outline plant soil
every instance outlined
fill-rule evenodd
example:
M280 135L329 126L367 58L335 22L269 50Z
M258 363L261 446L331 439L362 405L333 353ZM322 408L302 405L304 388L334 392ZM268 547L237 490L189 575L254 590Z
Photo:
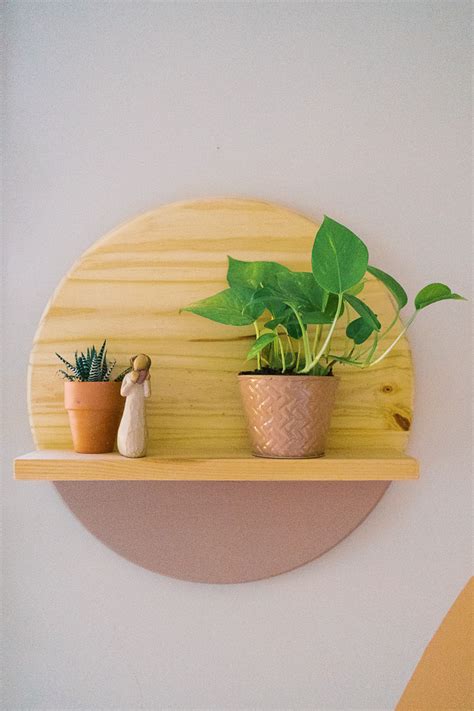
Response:
M299 373L295 371L285 371L284 373L280 370L276 370L269 368L263 368L263 369L248 371L242 371L237 374L240 375L247 375L260 376L264 375L281 376L289 376L293 375L295 376L308 375L310 374ZM330 377L333 375L332 371L323 377Z

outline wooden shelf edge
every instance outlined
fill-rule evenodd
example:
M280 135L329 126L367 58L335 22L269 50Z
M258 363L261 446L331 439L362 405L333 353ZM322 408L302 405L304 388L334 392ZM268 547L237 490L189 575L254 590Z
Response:
M80 481L129 481L133 480L178 481L375 481L416 480L419 476L419 467L417 459L393 450L369 451L333 451L318 459L272 459L258 458L246 453L234 456L200 457L149 456L139 459L127 459L116 453L93 455L78 454L72 451L44 450L29 453L16 458L14 462L15 480Z

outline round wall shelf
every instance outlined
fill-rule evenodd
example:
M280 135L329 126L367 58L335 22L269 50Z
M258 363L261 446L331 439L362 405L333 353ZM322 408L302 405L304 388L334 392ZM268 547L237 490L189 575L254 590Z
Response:
M29 402L31 425L38 453L17 460L17 478L64 479L55 485L69 507L95 536L129 560L155 571L184 579L211 582L238 582L271 576L291 569L322 554L350 533L377 503L392 479L417 477L416 462L404 455L412 414L412 370L409 347L404 337L383 362L367 371L340 367L341 382L330 432L327 461L262 464L266 481L236 481L259 478L256 461L249 452L235 374L242 369L253 331L220 325L178 310L225 287L227 255L246 260L274 260L298 270L310 271L311 247L318 224L281 206L253 200L216 198L167 205L139 217L109 233L86 252L60 284L42 316L30 359ZM109 354L125 366L131 354L142 351L152 356L153 395L148 405L151 457L128 462L116 455L74 457L54 352L67 355L94 343L99 345L106 336ZM395 310L383 285L369 276L363 292L383 323L392 319ZM139 481L154 478L168 481Z

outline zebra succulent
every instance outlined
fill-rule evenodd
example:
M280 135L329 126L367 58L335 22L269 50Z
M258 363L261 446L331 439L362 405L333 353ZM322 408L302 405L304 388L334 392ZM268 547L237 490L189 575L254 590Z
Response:
M66 367L66 370L61 368L58 372L66 381L95 382L107 382L111 380L111 375L117 360L107 361L106 339L98 351L95 346L88 347L86 353L75 351L74 363L71 363L58 353L55 354ZM128 367L113 379L116 381L122 381L124 377L132 369Z

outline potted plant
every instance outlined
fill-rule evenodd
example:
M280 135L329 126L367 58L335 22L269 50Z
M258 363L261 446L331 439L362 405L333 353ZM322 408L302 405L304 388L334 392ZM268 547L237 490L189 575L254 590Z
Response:
M130 370L129 367L111 381L111 375L116 361L107 361L106 340L98 350L93 346L87 349L86 353L76 351L73 364L57 353L56 357L67 367L58 371L64 379L64 399L69 418L74 449L78 453L104 453L113 451L116 437L125 402L120 393L121 381Z
M390 337L408 300L405 290L391 275L369 264L368 250L363 241L350 230L326 216L316 235L312 250L312 272L296 272L278 263L266 261L246 262L229 257L227 276L229 288L182 309L223 324L254 327L256 339L248 353L248 359L256 359L256 370L239 373L240 388L254 455L268 457L317 457L323 454L338 381L332 372L335 365L351 366L363 369L373 367L386 357L412 324L420 311L436 301L464 298L442 283L431 283L420 290L414 299L414 310L395 337ZM367 271L382 282L389 291L396 306L396 313L391 323L382 327L377 315L361 297ZM337 323L343 317L347 320L343 349L336 347L333 338Z

